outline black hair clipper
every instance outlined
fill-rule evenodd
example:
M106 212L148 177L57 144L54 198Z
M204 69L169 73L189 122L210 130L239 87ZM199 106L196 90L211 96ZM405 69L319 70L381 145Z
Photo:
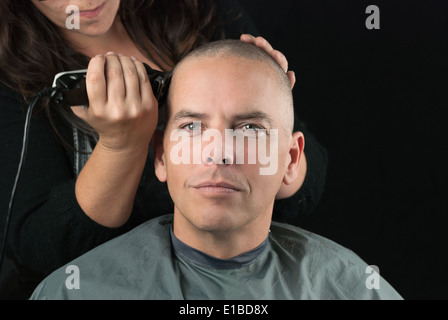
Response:
M64 106L88 106L89 104L86 88L86 78L87 70L77 70L73 71L63 72L56 74L52 87L55 89L51 97L52 101L57 104ZM153 69L144 63L154 95L159 103L159 107L163 105L164 100L167 93L171 76L171 72L162 72Z

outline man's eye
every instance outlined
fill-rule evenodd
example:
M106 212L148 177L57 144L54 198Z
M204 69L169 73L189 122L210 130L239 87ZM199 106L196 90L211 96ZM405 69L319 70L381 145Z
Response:
M184 124L181 128L186 130L189 131L194 131L201 130L201 123L199 122L192 122L194 123L189 123L185 125Z
M246 131L258 131L259 127L255 126L257 125L251 124L246 124L243 126L243 130Z
M240 127L243 132L247 134L251 134L259 136L262 135L266 134L266 129L258 125L254 124L244 124L244 125Z

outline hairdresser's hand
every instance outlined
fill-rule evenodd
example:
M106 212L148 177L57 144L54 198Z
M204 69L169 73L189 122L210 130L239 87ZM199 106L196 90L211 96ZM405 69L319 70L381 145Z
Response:
M135 197L148 154L149 144L156 127L158 114L158 105L153 93L144 67L142 63L128 57L111 54L104 56L98 56L91 59L87 72L86 85L89 102L89 108L72 107L75 114L89 123L99 133L99 139L93 151L76 180L75 190L76 198L80 207L86 215L96 222L104 226L113 228L121 226L128 220L133 208Z
M291 85L291 89L294 87L296 80L294 71L288 71L288 62L285 56L280 51L273 49L269 42L262 37L255 37L251 35L247 34L242 34L240 38L242 42L243 41L257 46L257 47L261 48L271 55L272 58L280 65L287 75L290 81Z
M89 101L89 107L84 109L77 107L72 108L75 114L91 125L99 134L98 144L111 151L131 151L135 149L147 148L157 125L158 113L158 105L152 91L146 71L142 63L133 58L109 53L104 56L100 55L91 59L87 72L86 85Z

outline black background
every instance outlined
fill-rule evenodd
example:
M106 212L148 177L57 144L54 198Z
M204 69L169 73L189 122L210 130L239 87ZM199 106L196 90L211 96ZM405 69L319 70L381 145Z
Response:
M297 82L294 89L295 106L299 114L329 153L329 165L325 193L319 205L312 215L303 218L303 228L325 236L353 250L368 263L379 267L381 275L398 290L405 299L448 299L448 251L446 247L447 199L447 151L446 118L448 82L448 6L442 1L284 0L240 0L242 4L264 37L288 58L290 69L296 72ZM380 11L380 30L368 30L364 24L370 14L365 12L368 5L377 5Z
M448 7L446 0L371 0L240 0L264 37L287 56L291 70L296 71L297 81L294 90L295 105L299 114L329 153L329 166L325 192L320 203L312 215L303 217L304 228L327 237L353 250L369 264L377 265L382 276L396 288L405 299L447 299L448 278L447 223L448 206L447 183L448 146L446 130L448 102ZM368 30L365 26L367 6L374 4L380 8L380 30Z

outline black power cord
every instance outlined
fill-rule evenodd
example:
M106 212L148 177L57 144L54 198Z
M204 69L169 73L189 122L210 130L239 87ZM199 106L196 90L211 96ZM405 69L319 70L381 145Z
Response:
M25 120L23 139L20 159L14 183L11 193L5 224L4 231L2 239L2 246L0 254L0 275L2 269L6 248L7 236L13 208L15 194L19 183L23 168L26 156L28 141L29 131L31 120L32 113L35 105L43 97L52 95L58 90L55 88L47 88L37 93L33 99L29 104Z

